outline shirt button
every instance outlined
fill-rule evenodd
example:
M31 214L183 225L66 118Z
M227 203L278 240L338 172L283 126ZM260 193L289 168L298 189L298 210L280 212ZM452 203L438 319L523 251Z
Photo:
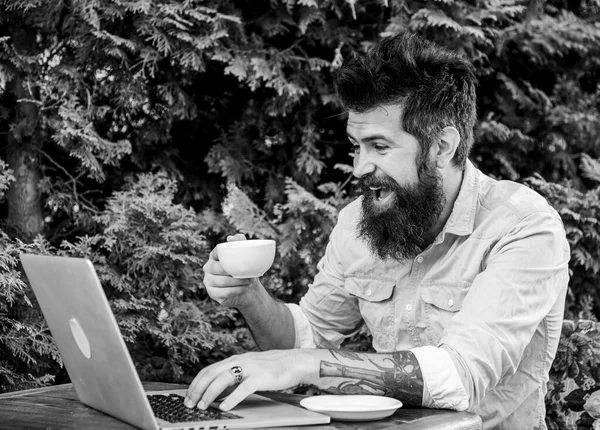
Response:
M424 262L423 261L423 257L422 256L418 256L417 258L417 262L420 263Z
M454 300L450 299L448 301L448 306L451 307L453 306L453 301Z
M410 312L412 310L412 306L413 305L409 304L407 305L406 306L406 311Z
M369 296L372 294L371 288L370 290L369 288L366 292L366 295Z

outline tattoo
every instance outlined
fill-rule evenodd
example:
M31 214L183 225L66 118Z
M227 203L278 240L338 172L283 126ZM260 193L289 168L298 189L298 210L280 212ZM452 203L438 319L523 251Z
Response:
M374 370L358 367L353 367L338 363L321 361L319 377L334 377L352 379L357 381L343 381L339 385L325 390L337 394L373 394L390 396L399 399L407 406L421 406L424 383L419 363L413 353L409 351L398 351L383 359L384 363L389 361L391 365L387 367L376 363L372 360L354 353L348 352L343 353L330 351L334 358L343 357L356 361L368 361L379 370Z
M356 361L364 361L362 356L360 354L350 351L343 351L339 350L335 351L333 350L329 350L329 351L333 356L334 358L339 360L340 357L345 358Z

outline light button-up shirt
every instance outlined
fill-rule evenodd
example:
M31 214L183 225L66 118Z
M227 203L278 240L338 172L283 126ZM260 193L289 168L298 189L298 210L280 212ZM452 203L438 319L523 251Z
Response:
M423 401L425 406L472 410L482 417L485 428L518 429L545 429L544 399L550 366L554 358L560 335L568 277L569 248L560 216L539 194L524 186L508 181L497 181L485 175L467 162L460 191L447 223L431 245L413 260L400 263L375 257L357 234L357 223L361 214L360 198L341 211L314 281L298 306L289 305L296 324L296 347L339 348L343 340L353 335L365 324L372 335L374 350L382 353L412 349L420 364L426 388Z

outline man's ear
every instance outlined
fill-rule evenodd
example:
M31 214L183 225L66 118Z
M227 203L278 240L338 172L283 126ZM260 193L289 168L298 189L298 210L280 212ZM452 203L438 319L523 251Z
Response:
M444 169L448 164L449 165L457 149L460 142L460 135L457 129L451 125L443 129L440 135L436 156L437 166Z

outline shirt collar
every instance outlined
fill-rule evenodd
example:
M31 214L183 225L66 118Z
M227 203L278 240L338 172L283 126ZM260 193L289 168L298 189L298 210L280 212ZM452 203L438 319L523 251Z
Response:
M468 235L473 232L475 217L480 186L480 180L477 169L470 160L467 160L459 193L453 207L452 211L442 232L458 235Z

